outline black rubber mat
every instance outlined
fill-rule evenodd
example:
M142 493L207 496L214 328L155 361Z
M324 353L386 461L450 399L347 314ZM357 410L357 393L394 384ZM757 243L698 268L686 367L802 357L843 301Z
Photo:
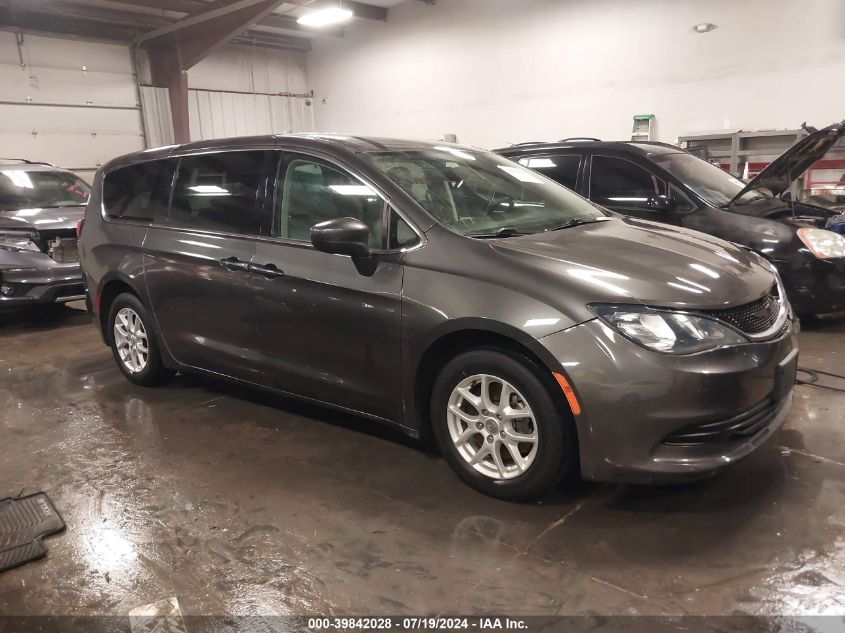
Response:
M0 572L13 568L46 555L47 550L42 541L44 537L61 531L66 527L64 522L45 493L41 492L24 497L0 499Z

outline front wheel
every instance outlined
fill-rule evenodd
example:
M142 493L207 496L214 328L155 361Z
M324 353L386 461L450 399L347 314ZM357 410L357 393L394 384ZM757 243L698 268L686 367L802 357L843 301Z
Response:
M575 469L577 449L572 419L561 411L550 394L548 383L543 381L542 369L528 359L509 351L484 349L471 351L457 356L444 367L435 383L431 403L433 431L441 451L459 476L473 487L486 494L508 500L525 500L539 497Z

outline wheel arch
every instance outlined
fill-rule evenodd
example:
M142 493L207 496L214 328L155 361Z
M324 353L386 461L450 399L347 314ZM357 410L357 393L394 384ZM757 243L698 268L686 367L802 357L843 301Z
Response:
M450 322L437 329L427 340L417 358L413 375L413 406L416 426L421 437L431 437L431 422L430 399L439 369L461 353L480 348L495 348L515 353L529 360L539 369L540 377L561 413L569 418L577 432L573 414L565 395L553 376L554 372L565 374L559 364L537 340L516 328L500 322L487 319L469 318Z
M131 293L143 302L143 295L135 285L131 279L118 273L114 273L103 279L97 293L95 300L95 311L97 315L98 322L103 339L106 345L110 345L110 339L107 322L111 306L116 297L124 293Z

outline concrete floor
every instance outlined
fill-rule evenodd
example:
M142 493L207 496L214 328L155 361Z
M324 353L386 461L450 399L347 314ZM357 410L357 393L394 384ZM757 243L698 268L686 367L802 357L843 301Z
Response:
M0 497L46 489L67 522L67 532L47 539L48 557L0 575L0 614L125 614L134 607L176 595L185 614L420 614L424 613L575 614L845 614L845 395L802 385L786 426L761 450L714 480L680 487L654 488L585 484L524 506L486 498L461 484L440 457L394 434L348 416L187 376L162 389L138 389L122 378L85 313L69 310L48 320L5 319L0 326ZM845 373L845 320L804 325L801 365Z

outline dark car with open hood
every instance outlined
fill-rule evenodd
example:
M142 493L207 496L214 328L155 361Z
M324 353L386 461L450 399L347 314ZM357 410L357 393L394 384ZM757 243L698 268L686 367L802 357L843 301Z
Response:
M157 385L177 371L198 372L321 403L388 424L416 437L433 434L448 462L464 480L485 493L513 500L535 497L568 475L579 474L587 479L656 482L707 476L755 450L782 424L790 407L797 357L795 322L776 270L756 253L702 233L639 219L617 217L541 175L495 154L459 145L330 135L300 135L219 140L145 151L114 160L98 170L80 239L80 254L92 315L121 372L136 385Z
M54 305L85 298L85 291L78 261L77 244L77 225L82 220L90 191L88 185L73 173L49 164L17 159L0 159L0 310L36 306Z
M790 196L791 185L845 134L845 124L838 123L819 130L813 130L747 183L704 160L674 146L655 142L602 142L595 139L574 139L553 143L526 143L495 151L500 154L542 173L608 209L622 214L693 229L751 248L778 267L794 310L801 316L845 310L845 235L845 218L840 211L821 204L794 200Z

